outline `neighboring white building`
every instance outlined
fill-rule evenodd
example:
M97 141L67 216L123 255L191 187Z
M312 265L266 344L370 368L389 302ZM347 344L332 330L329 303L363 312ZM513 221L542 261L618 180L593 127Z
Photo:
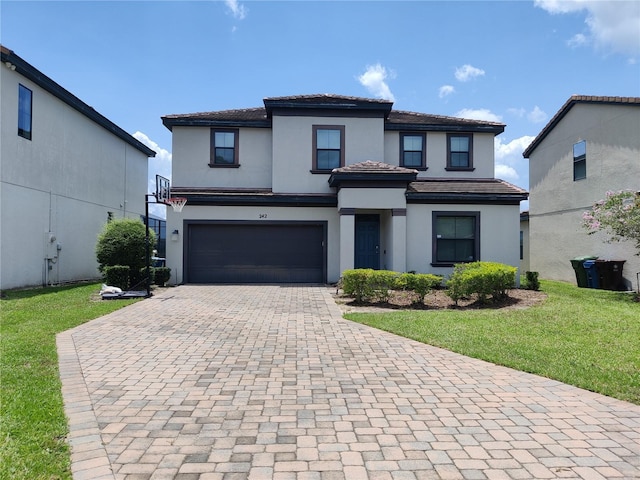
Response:
M588 235L581 226L583 212L589 210L596 201L605 198L607 191L631 190L640 192L640 97L607 97L574 95L566 102L523 153L524 157L529 159L530 183L530 269L540 273L541 278L577 282L570 259L583 256L596 256L606 260L625 260L623 271L626 287L630 288L636 283L636 273L640 271L640 260L632 242L605 243L606 236L601 234Z
M0 72L1 113L0 182L0 289L53 284L99 278L95 250L97 236L109 218L129 217L138 218L145 213L148 158L155 153L10 50L2 46Z
M336 282L345 269L362 267L448 274L456 262L475 260L495 261L519 266L519 203L527 198L526 191L494 177L494 137L504 131L504 124L392 110L392 101L331 95L305 95L264 99L264 107L248 109L165 116L162 123L173 132L172 194L189 199L182 213L167 212L167 265L173 269L173 283Z

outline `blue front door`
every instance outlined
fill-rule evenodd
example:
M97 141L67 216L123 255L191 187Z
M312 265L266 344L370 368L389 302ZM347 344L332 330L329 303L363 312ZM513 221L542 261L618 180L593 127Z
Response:
M355 251L354 268L363 268L380 269L380 219L379 215L367 214L365 215L356 215L355 222Z

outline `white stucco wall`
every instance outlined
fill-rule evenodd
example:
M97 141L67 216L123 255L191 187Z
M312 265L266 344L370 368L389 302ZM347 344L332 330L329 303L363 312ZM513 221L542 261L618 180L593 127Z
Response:
M418 178L494 178L494 134L473 133L473 171L447 171L447 132L427 132L426 139L426 171L419 171ZM393 165L399 165L400 159L400 132L394 131L385 131L384 162Z
M172 181L172 187L200 187L219 188L223 187L242 188L271 188L272 166L272 149L271 130L258 128L240 128L238 151L240 167L236 168L220 167L210 167L211 127L172 127L172 156L173 160Z
M345 129L345 164L350 165L368 160L382 161L384 153L384 124L382 118L309 117L273 116L273 191L279 193L329 193L333 190L328 186L329 171L325 174L312 174L313 160L313 125L343 125Z
M125 216L137 218L144 213L144 196L147 184L147 157L143 153L121 140L44 90L3 65L0 69L1 117L0 178L0 288L4 289L53 283L95 278L99 276L95 254L96 238L111 211L116 218ZM17 135L18 83L33 91L32 141ZM52 246L45 243L44 232L53 232L61 249L51 253ZM51 269L46 268L45 256L55 256L59 257L50 263Z
M640 106L585 104L577 103L564 117L532 153L529 160L530 180L530 269L540 273L541 278L560 280L575 283L575 274L570 262L571 258L587 255L594 255L611 260L626 260L623 272L629 288L636 283L635 273L640 271L640 262L632 243L624 242L617 244L605 243L602 235L589 236L581 227L582 213L590 208L593 203L605 197L606 192L627 189L640 191ZM573 182L573 144L586 140L586 178Z

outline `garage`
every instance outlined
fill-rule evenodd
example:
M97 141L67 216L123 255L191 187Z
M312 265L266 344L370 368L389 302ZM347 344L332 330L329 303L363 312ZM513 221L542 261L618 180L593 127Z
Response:
M185 276L187 283L324 283L326 279L326 222L239 222L192 222L185 225L187 233L185 245Z

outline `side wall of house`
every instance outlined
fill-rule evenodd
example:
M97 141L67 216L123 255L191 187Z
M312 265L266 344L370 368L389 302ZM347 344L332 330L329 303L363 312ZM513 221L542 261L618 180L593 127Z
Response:
M606 243L603 235L587 235L585 230L581 228L582 213L590 208L597 201L605 197L606 192L627 189L640 190L640 106L592 104L577 103L540 144L530 156L530 269L539 272L542 278L566 281L576 283L575 274L569 259L586 255L594 255L604 259L626 261L623 272L629 288L635 283L636 272L640 272L640 262L632 243L626 242L615 244ZM573 144L586 140L586 179L573 181Z
M2 161L0 173L1 265L0 287L4 289L97 278L99 274L95 254L96 238L111 212L114 218L127 216L137 218L144 214L144 194L146 190L148 158L143 153L116 137L57 98L18 74L2 66L0 70ZM19 83L32 90L32 140L17 136Z

